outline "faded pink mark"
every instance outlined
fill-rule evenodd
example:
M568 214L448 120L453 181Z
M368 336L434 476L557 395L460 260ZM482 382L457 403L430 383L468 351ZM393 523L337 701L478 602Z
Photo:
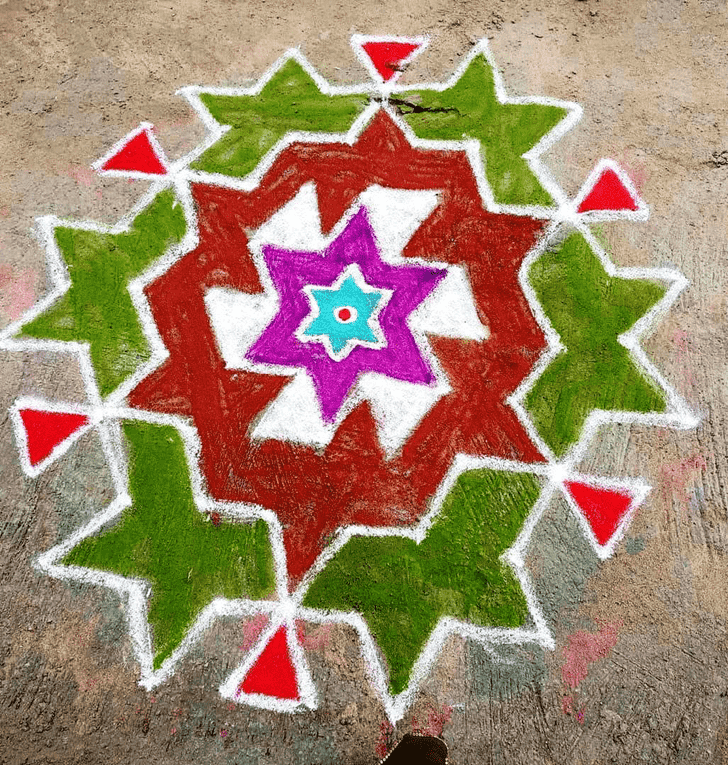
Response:
M331 623L318 625L309 631L305 630L299 635L299 639L305 648L311 650L324 650L330 643L332 628Z
M68 173L78 184L89 189L97 185L97 176L96 171L89 167L83 166L71 166ZM101 188L96 188L96 196L99 200L104 196Z
M394 742L395 727L387 720L383 720L380 725L380 734L375 746L375 754L380 760L387 756Z
M453 712L453 707L448 705L443 705L440 709L433 707L427 711L427 721L423 724L419 724L416 718L413 717L412 724L412 731L419 734L438 737L442 736L444 726L451 720Z
M36 302L36 288L38 281L38 272L32 269L24 269L18 270L9 265L5 264L0 267L0 310L8 319L13 320L18 318Z
M619 621L612 623L600 623L600 629L596 634L581 630L574 633L568 637L568 645L563 648L562 653L564 660L562 668L562 679L564 683L574 690L587 676L590 665L599 659L605 658L616 644L618 637L618 631L623 623Z
M192 121L192 119L188 117L178 118L173 120L165 119L155 122L152 132L157 136L160 131L171 130L182 127L188 126Z
M10 212L10 207L6 205L7 206L0 207L0 217L5 218L6 218L10 217L11 211Z
M685 510L689 509L689 496L687 486L707 469L707 463L704 456L696 452L695 454L678 462L665 465L661 468L662 484L662 490L668 496L676 497Z
M617 161L620 166L627 174L641 196L644 188L649 178L649 174L646 163L629 159L624 154L620 152Z
M695 380L691 365L688 358L690 350L690 341L688 333L684 330L678 328L674 333L672 338L677 350L676 355L676 361L677 365L681 371L682 386L685 391L693 388L695 384Z
M77 636L77 641L80 646L85 648L89 646L94 636L98 619L95 618L80 631Z
M92 187L96 181L96 173L92 168L83 166L70 166L69 175L75 179L77 183L88 188Z
M255 617L243 623L242 627L243 633L243 642L238 647L240 650L245 651L249 650L259 637L268 623L268 617L264 614L257 614Z

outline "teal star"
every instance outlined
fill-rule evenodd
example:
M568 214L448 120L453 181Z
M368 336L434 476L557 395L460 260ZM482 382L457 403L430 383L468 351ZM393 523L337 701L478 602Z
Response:
M297 334L302 341L314 340L323 343L329 356L337 361L343 360L358 345L374 348L381 348L387 345L377 318L379 313L391 296L391 290L373 288L366 284L358 268L354 266L346 269L331 287L308 286L304 288L311 304L312 311Z

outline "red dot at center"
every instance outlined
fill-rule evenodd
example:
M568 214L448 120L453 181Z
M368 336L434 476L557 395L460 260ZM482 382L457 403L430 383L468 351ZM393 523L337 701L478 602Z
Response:
M342 321L348 321L351 317L351 313L350 309L346 308L340 308L338 311L338 318Z

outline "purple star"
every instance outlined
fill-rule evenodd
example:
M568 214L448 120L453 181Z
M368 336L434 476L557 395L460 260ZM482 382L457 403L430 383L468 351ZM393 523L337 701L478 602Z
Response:
M407 318L432 291L446 274L445 270L417 265L391 265L382 261L365 209L361 208L352 218L340 235L321 253L288 250L269 245L263 247L263 255L280 300L280 310L246 355L251 361L305 368L311 377L318 395L324 420L332 423L360 373L371 371L409 382L430 385L435 382L434 374L423 357L406 322ZM337 361L331 358L321 343L301 342L294 334L308 314L312 308L303 290L307 286L327 287L333 284L345 268L356 263L369 286L392 291L392 296L377 318L387 343L383 348L356 347L344 359Z

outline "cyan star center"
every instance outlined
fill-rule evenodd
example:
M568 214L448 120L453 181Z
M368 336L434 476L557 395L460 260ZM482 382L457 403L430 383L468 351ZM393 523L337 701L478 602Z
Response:
M302 342L319 342L323 344L330 358L341 362L355 347L384 348L387 343L378 320L378 315L391 296L392 291L371 286L366 282L357 265L352 265L343 271L336 281L330 286L307 285L304 289L311 306L311 311L299 328L297 335Z

